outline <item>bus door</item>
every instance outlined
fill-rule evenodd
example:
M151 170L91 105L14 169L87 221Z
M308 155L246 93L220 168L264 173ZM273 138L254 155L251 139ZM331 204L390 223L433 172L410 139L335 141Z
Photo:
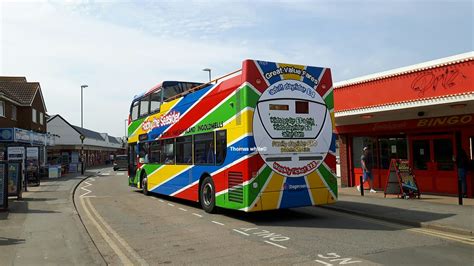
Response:
M415 136L410 138L411 157L410 158L411 163L415 177L422 193L425 192L446 193L455 194L457 190L457 177L455 164L453 160L453 156L455 153L454 136L451 134L447 135Z
M136 148L136 143L130 143L128 147L128 172L129 178L133 179L135 175L137 168L137 162L136 155L137 157Z

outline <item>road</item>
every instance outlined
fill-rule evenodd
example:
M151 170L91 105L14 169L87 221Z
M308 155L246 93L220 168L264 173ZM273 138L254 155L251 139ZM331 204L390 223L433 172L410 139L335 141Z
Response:
M195 203L178 200L158 195L144 196L137 190L128 186L126 172L115 172L106 168L96 175L82 182L75 194L75 202L81 218L99 251L109 264L139 264L143 265L166 264L286 264L335 265L345 264L358 265L374 265L379 264L394 265L405 264L448 265L471 265L474 260L474 246L459 238L425 229L413 228L334 211L318 207L310 207L287 210L253 213L246 213L222 210L215 214L207 214Z

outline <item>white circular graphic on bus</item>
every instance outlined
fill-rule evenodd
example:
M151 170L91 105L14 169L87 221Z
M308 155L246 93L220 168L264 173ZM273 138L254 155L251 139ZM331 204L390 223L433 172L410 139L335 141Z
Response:
M258 152L268 166L278 173L288 177L297 177L304 176L316 170L325 158L329 150L332 138L332 123L329 111L322 98L312 87L298 80L282 80L268 87L259 98L253 118L253 132L256 146Z

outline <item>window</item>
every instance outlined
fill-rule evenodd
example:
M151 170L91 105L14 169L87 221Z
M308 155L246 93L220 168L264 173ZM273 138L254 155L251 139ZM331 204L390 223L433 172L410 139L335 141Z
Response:
M163 146L162 159L161 159L164 164L173 164L175 163L174 144L174 139L165 139L162 144Z
M41 125L45 124L44 123L43 113L42 112L38 113L40 114L39 120Z
M194 140L194 152L195 164L208 165L212 164L213 165L215 161L214 144L214 134L212 131L211 133L207 133L195 135Z
M161 158L162 158L161 153L162 155L162 144L161 146L162 141L155 141L151 143L150 148L150 157L149 159L150 163L162 163Z
M138 118L139 106L139 101L134 101L132 105L131 116L132 121L136 120Z
M298 114L308 114L309 112L309 103L305 101L297 101L295 102L296 106L295 105L296 113Z
M149 112L149 96L146 97L140 100L140 117L143 116L147 115Z
M287 111L289 110L289 106L288 105L276 104L270 104L269 107L270 110L283 110Z
M176 163L179 164L192 164L192 136L186 136L184 137L180 137L176 139Z
M372 161L372 165L374 169L376 166L376 158L375 156L376 152L375 147L376 149L376 141L374 138L368 137L354 137L353 140L353 162L354 168L361 168L361 157L363 152L363 148L367 146L368 148L369 146L369 155Z
M5 117L5 103L2 101L0 101L0 116Z
M152 113L159 112L161 103L161 90L159 90L150 95L150 113Z
M34 108L32 108L32 121L35 123L37 123L37 110Z
M222 131L217 131L216 134L216 165L220 165L224 163L226 156L227 145L226 140L226 131L224 130Z
M149 148L150 146L148 142L141 142L139 145L139 158L144 160L145 163L149 163L149 155L150 151Z
M400 138L394 137L396 138L381 138L378 140L379 144L380 159L380 163L379 168L382 169L388 169L390 164L391 159L408 159L407 142L406 138Z
M17 107L14 105L12 105L12 120L17 120Z

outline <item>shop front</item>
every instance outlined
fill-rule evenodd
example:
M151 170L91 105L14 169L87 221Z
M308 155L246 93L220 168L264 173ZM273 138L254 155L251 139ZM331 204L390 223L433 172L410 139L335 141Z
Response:
M342 185L347 186L359 185L359 177L363 174L360 161L363 147L369 147L374 166L373 171L375 188L383 190L388 179L390 159L408 159L422 193L451 194L458 194L458 178L456 162L456 155L463 149L473 165L474 118L473 57L472 53L468 53L386 72L339 83L335 87L336 127L339 137ZM467 177L468 195L472 198L474 189L473 171L469 171Z

